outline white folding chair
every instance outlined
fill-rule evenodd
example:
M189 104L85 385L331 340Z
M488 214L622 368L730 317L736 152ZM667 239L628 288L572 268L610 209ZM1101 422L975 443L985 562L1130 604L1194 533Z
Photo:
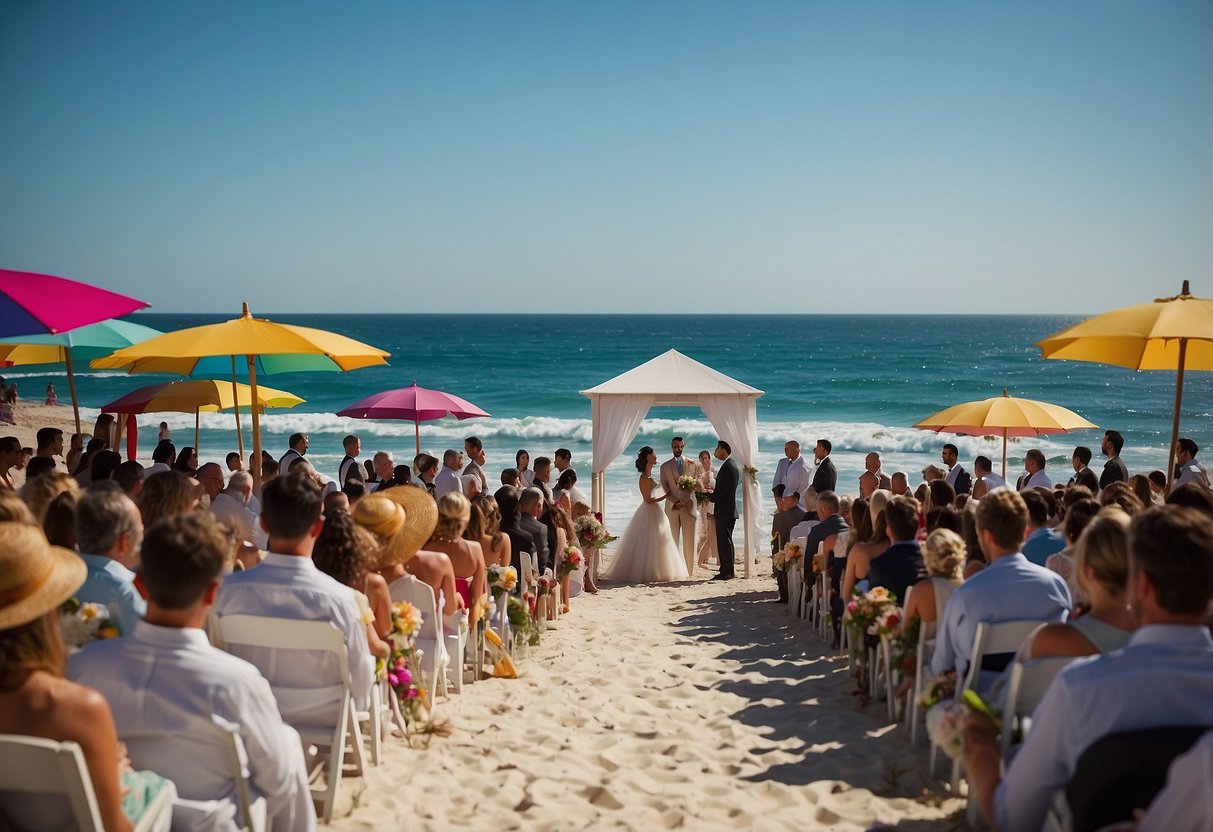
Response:
M933 655L935 644L934 638L928 638L928 625L920 624L916 650L915 673L906 708L907 723L911 733L911 745L917 744L918 729L921 722L919 710L918 699L923 690L925 682L925 667L930 661Z
M295 650L332 653L340 670L341 699L335 723L332 727L320 726L294 725L306 747L315 745L321 753L320 763L310 774L313 800L321 805L320 815L325 824L331 820L344 769L347 746L351 746L352 775L362 774L362 740L351 692L348 660L343 633L329 621L309 621L245 615L229 615L218 618L220 637L225 650L237 645L278 650ZM322 787L315 784L322 773L326 784Z
M72 821L71 828L83 832L105 832L99 808L81 747L75 742L59 742L41 738L16 735L0 735L0 813L22 805L28 809L29 798L35 794L62 798L46 805L57 808L65 802ZM136 832L167 832L171 825L173 801L177 793L171 782L167 782L144 811L135 827ZM51 820L34 819L36 829L47 828ZM14 822L26 815L17 810L10 819Z
M521 552L519 556L520 568L517 585L517 593L521 595L528 591L534 591L537 574L537 559L531 553L525 552Z
M376 678L371 690L367 710L356 710L355 715L360 727L363 731L368 743L368 748L372 765L378 766L381 758L382 741L386 737L387 725L385 718L390 716L390 707L385 701L380 678Z
M1030 728L1031 716L1050 685L1061 670L1074 661L1076 657L1048 657L1021 662L1017 661L1012 665L1002 717L1000 748L1004 767L1010 764L1011 748L1014 732L1017 726L1025 739Z
M441 617L433 588L411 575L407 574L389 584L389 591L392 602L405 601L418 608L422 618L421 628L415 638L416 644L421 653L421 668L432 709L437 694L447 695L444 665L448 661Z

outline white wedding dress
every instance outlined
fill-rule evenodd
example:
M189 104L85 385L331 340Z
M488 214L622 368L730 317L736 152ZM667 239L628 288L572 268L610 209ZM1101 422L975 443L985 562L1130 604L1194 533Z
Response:
M684 557L673 538L662 502L641 503L620 539L613 557L604 574L605 579L616 582L631 583L648 583L684 580L689 578ZM651 495L658 496L662 493L659 485L654 481Z

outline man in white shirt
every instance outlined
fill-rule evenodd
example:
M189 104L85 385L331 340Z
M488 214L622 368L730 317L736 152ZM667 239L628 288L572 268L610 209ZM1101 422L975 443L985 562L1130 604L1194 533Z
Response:
M143 563L138 582L150 597L146 615L127 638L97 643L72 657L70 677L99 691L109 702L119 738L125 742L134 768L154 771L176 783L179 799L174 808L174 828L235 829L249 820L237 817L237 795L227 748L221 743L218 725L234 732L244 745L253 799L266 798L267 817L278 830L315 830L316 822L299 734L283 722L270 686L252 664L210 646L202 629L217 593L228 544L212 517L198 513L169 517L153 525L143 545Z
M953 487L957 494L971 492L972 479L968 473L958 461L958 448L953 444L949 443L944 445L940 455L947 469L945 480Z
M1052 481L1045 472L1046 459L1043 453L1038 449L1031 449L1026 453L1024 465L1026 474L1019 481L1018 490L1033 488L1052 489Z
M305 455L309 447L309 439L306 433L296 433L291 435L288 442L289 448L280 459L278 465L279 476L283 476L289 472L291 463L295 460Z
M979 500L991 491L997 488L1003 488L1007 486L1005 479L1001 476L992 472L992 462L987 456L977 456L974 461L974 474L975 478L973 486L972 495L975 499Z
M453 449L448 449L444 452L443 461L443 466L434 479L435 491L435 498L439 500L448 493L462 493L462 482L460 478L460 472L463 466L463 454Z
M153 450L152 457L153 464L144 469L143 475L145 479L155 474L169 471L176 457L175 447L171 441L165 440L159 442Z
M1191 482L1206 488L1210 488L1210 481L1209 476L1202 463L1198 462L1196 458L1199 448L1196 442L1190 438L1182 437L1177 440L1176 449L1176 458L1179 469L1178 477L1175 482L1176 486Z
M782 483L784 487L784 497L789 498L797 494L798 504L802 510L807 510L805 499L810 487L811 479L811 472L805 460L801 455L799 442L790 439L784 446L785 455L788 460Z
M252 542L255 538L255 517L249 507L252 491L252 478L246 471L238 470L232 473L225 489L212 500L211 511L214 516L237 530L241 540Z
M291 619L332 622L344 635L352 694L357 702L365 702L373 683L374 661L369 650L365 625L354 590L319 571L311 559L313 545L323 526L321 489L305 474L294 472L277 478L263 488L261 525L268 534L268 556L255 568L228 576L220 589L213 615L245 614ZM239 648L236 653L256 665L271 684L283 718L291 725L328 727L336 723L341 697L340 671L329 653L292 651L283 657L265 648Z
M482 442L478 437L473 436L465 438L464 445L465 457L469 460L463 471L463 475L474 475L480 483L479 493L488 492L488 480L483 468L487 461Z
M992 721L980 714L966 718L965 761L973 795L1001 832L1035 832L1041 828L1053 795L1070 781L1081 753L1102 737L1115 733L1166 726L1213 725L1213 641L1204 621L1213 591L1213 520L1198 511L1176 505L1148 509L1134 517L1129 530L1128 600L1141 625L1124 650L1078 660L1059 673L1034 713L1032 729L1004 777L1000 777L999 731Z

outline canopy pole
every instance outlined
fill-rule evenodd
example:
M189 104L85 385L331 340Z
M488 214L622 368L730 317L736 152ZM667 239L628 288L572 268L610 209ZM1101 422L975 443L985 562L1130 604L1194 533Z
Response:
M751 566L753 557L751 549L750 532L750 521L751 509L748 484L743 481L742 495L743 499L743 535L744 557L744 575L748 580L751 576ZM742 476L747 479L750 475L743 470Z
M261 458L262 452L259 428L258 408L254 406L251 408L253 452L254 460L252 465L253 489L254 493L260 494L261 478ZM253 355L246 355L251 395L251 401L255 403L258 399L257 384L255 372L255 359Z
M1171 439L1168 457L1168 463L1166 471L1167 479L1167 493L1169 494L1173 483L1177 440L1179 436L1180 415L1185 368L1187 344L1188 338L1179 338L1179 345L1178 369Z
M200 427L200 408L196 407L195 410L195 441L194 448L196 454L199 447Z
M244 461L244 451L241 422L240 418L239 399L236 375L236 358L233 354L231 357L232 375L232 389L234 405L234 414L237 434L239 455L242 461Z
M65 360L70 395L72 403L75 425L75 431L78 435L82 433L79 409L72 361L70 349L65 347L63 351Z

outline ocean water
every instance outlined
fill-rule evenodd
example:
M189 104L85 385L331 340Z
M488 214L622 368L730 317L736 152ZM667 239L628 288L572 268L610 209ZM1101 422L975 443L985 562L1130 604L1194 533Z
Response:
M1004 386L1013 395L1047 401L1073 409L1097 425L1122 431L1128 441L1123 455L1132 472L1165 468L1174 396L1174 373L1132 371L1089 363L1042 360L1033 343L1079 319L1059 316L934 316L408 315L265 315L275 320L332 330L391 352L390 365L347 373L281 374L258 380L304 397L306 403L290 410L271 411L262 418L263 445L276 457L285 451L290 432L308 431L314 465L332 477L342 455L341 438L350 431L362 436L364 452L391 450L399 463L414 455L413 423L344 419L334 412L373 392L417 383L458 394L493 414L487 419L422 423L422 448L438 454L473 434L484 439L491 475L513 464L515 451L525 447L533 458L569 446L588 493L591 432L589 400L578 393L673 348L766 392L758 401L760 483L768 482L786 439L795 438L810 448L819 437L832 440L841 492L855 492L865 453L879 450L886 471L907 470L916 484L922 466L937 461L942 443L957 443L967 469L980 452L1000 463L1001 440L938 435L909 426L948 405L1000 394ZM684 435L690 453L714 447L715 433L698 408L654 408L632 444L607 473L608 517L624 518L638 502L631 460L640 446L650 443L664 459L672 436ZM1090 431L1011 442L1007 472L1021 472L1024 453L1035 446L1045 452L1053 479L1068 478L1070 452L1079 443L1095 449L1097 468L1100 432ZM1209 373L1193 372L1186 383L1181 431L1213 449L1213 387ZM100 373L79 376L79 397L90 423L102 406L135 388L173 377ZM202 414L201 457L219 461L237 445L232 414ZM141 418L141 457L150 454L159 420L168 421L177 447L193 443L193 414L150 414ZM20 382L24 396L39 396L49 380L67 400L63 369L24 367L3 374ZM222 316L139 314L132 319L164 331L223 320ZM246 454L251 448L248 417L244 415Z

